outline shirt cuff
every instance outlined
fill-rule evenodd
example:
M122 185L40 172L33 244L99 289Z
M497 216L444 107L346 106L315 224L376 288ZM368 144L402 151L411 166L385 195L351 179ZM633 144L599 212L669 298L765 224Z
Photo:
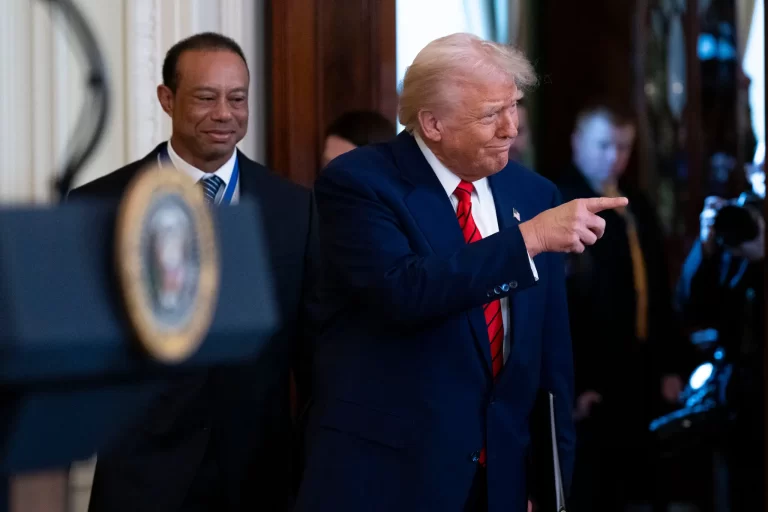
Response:
M528 254L530 265L535 281L539 280L538 272L533 260L530 256L530 254Z

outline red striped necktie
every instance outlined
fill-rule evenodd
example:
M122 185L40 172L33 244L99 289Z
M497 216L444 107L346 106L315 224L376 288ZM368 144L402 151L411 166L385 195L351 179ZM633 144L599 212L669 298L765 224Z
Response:
M484 311L492 361L492 369L494 378L498 375L503 365L503 346L504 332L500 300L496 299L484 306ZM471 194L474 189L473 184L462 180L453 195L458 199L457 217L466 242L473 243L483 238L477 227L472 214Z
M495 380L503 365L503 346L504 332L500 301L498 299L484 305L484 311L492 361L492 372ZM453 195L458 199L457 218L466 242L473 243L483 238L473 218L472 211L471 195L474 189L473 184L462 180ZM478 462L485 467L486 461L486 449L482 448Z

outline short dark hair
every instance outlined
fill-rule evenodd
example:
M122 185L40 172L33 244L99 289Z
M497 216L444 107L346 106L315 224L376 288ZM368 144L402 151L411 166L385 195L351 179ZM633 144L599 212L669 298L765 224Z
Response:
M361 110L359 111L350 111L343 114L332 122L328 127L325 134L326 138L330 136L336 136L346 140L358 147L370 144L388 141L396 135L396 129L394 124L378 112Z
M576 118L575 129L577 130L582 127L585 122L597 116L603 117L616 127L637 126L636 115L634 111L630 106L623 102L612 99L601 98L596 100L591 101L583 108L579 112Z
M166 54L163 64L162 72L163 84L175 92L178 85L179 76L178 71L178 62L182 54L187 51L229 51L239 56L248 68L247 60L240 46L232 39L219 33L209 32L205 32L190 36L178 42L171 47Z

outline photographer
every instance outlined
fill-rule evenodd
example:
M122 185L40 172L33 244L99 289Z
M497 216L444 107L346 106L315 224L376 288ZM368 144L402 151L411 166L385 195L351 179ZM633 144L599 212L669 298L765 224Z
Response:
M717 345L725 350L725 358L733 364L734 372L727 393L729 409L734 413L734 419L724 437L728 461L732 510L763 510L763 406L762 377L764 326L763 322L764 292L763 262L765 249L763 206L765 194L765 175L763 166L750 166L746 173L753 189L735 200L707 197L700 219L700 238L693 247L685 262L677 291L678 306L689 333L711 328L717 331Z

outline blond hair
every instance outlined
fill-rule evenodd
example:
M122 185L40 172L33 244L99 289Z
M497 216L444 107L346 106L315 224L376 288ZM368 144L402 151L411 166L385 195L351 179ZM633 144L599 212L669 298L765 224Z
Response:
M474 35L466 33L457 33L434 40L421 50L406 71L401 87L399 102L399 119L409 132L419 131L419 112L441 106L448 102L445 92L446 85L460 85L494 73L503 73L514 82L520 93L537 84L537 78L532 66L521 51L511 46L484 40Z

